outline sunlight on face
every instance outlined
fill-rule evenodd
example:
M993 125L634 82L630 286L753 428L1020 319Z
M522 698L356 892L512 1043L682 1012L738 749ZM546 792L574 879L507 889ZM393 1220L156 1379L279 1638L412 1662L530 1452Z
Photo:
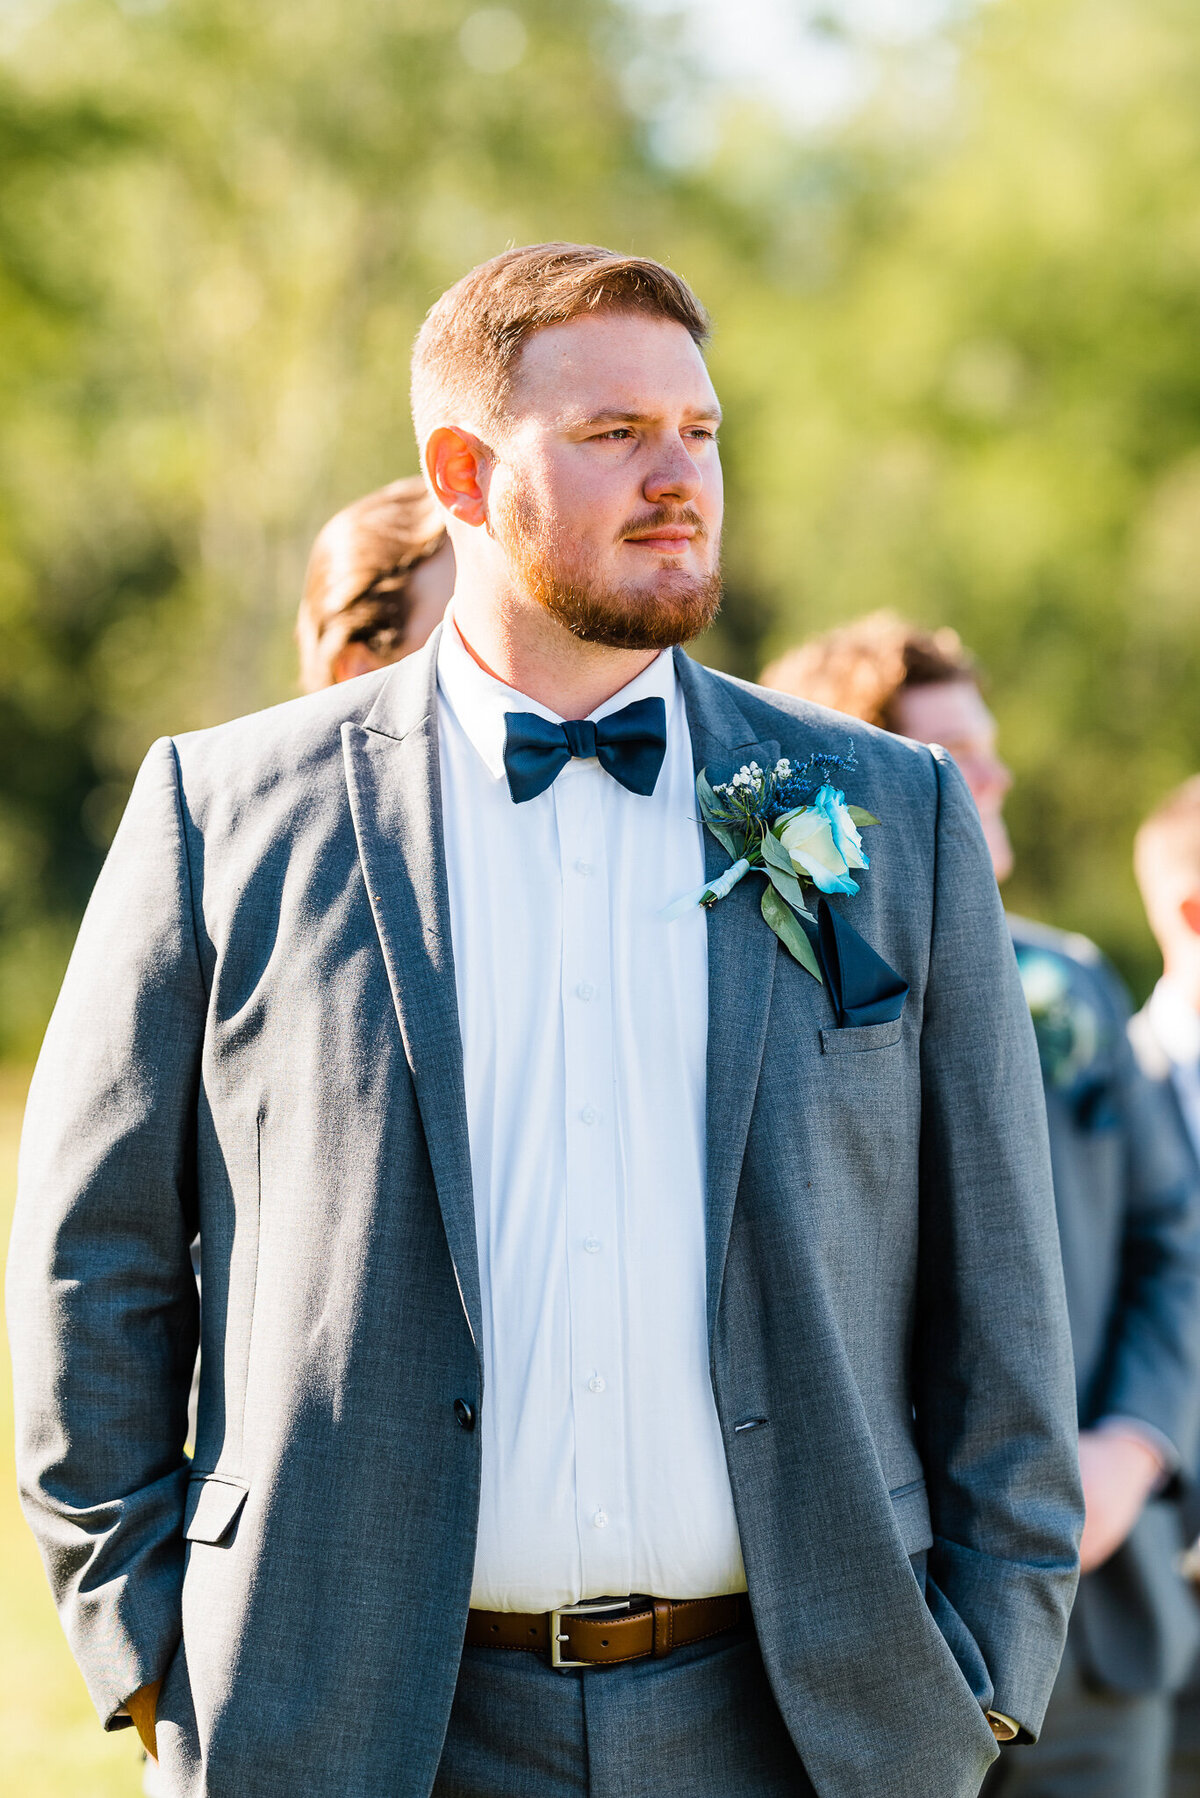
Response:
M709 624L719 605L719 551L723 496L716 436L721 412L702 357L685 328L661 318L622 310L540 330L525 345L511 398L511 416L492 477L490 510L515 581L581 639L627 648L655 648L687 640Z

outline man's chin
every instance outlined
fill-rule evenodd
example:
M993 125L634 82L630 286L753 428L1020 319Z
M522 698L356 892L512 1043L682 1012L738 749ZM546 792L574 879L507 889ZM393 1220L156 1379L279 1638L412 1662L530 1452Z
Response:
M635 651L662 650L693 640L711 624L720 610L721 584L717 574L700 581L675 569L660 571L665 576L643 591L604 592L564 586L539 593L540 601L578 640L608 647Z

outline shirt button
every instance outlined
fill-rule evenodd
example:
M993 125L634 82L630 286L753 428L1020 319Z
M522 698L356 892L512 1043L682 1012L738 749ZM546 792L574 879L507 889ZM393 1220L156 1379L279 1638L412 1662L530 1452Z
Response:
M585 1125L592 1125L598 1120L599 1114L598 1110L590 1104L583 1107L579 1113L580 1119Z
M585 1252L593 1255L599 1252L601 1248L601 1240L593 1236L589 1236L584 1239L583 1244Z
M454 1401L454 1411L457 1422L463 1430L469 1432L474 1430L476 1421L474 1407L466 1400L460 1397Z
M602 1509L598 1509L594 1514L592 1520L593 1526L598 1529L602 1529L606 1527L608 1523L608 1518L606 1512Z
M589 876L594 873L594 864L582 858L576 860L575 867L577 872L582 876Z
M602 1376L598 1374L594 1374L588 1382L589 1388L593 1393L602 1393L605 1389L606 1383Z
M583 981L578 984L576 988L576 993L579 999L583 1001L589 1001L593 998L595 991L595 987L587 981Z

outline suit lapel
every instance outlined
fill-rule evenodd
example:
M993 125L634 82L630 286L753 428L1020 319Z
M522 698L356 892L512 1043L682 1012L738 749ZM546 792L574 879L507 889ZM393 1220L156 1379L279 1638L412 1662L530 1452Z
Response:
M710 1341L715 1324L735 1201L763 1055L778 943L760 913L761 880L750 876L707 912L708 991L706 1215L707 1315ZM763 750L725 684L677 650L676 667L684 693L696 770L745 750L747 759ZM710 880L730 864L718 841L705 831L705 875Z
M425 649L402 662L388 678L364 723L343 725L345 768L359 855L420 1111L444 1225L464 1308L477 1345L481 1339L481 1305L462 1055L443 842L436 702L436 657L440 628Z

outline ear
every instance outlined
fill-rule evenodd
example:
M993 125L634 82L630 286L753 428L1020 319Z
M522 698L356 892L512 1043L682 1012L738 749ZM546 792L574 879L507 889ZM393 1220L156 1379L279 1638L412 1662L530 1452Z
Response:
M437 500L454 517L465 523L478 526L486 525L487 511L486 503L488 482L493 462L492 453L482 441L466 430L452 426L441 426L432 432L425 447L426 473Z
M1200 892L1190 894L1181 901L1179 909L1182 917L1190 932L1196 937L1200 937Z

